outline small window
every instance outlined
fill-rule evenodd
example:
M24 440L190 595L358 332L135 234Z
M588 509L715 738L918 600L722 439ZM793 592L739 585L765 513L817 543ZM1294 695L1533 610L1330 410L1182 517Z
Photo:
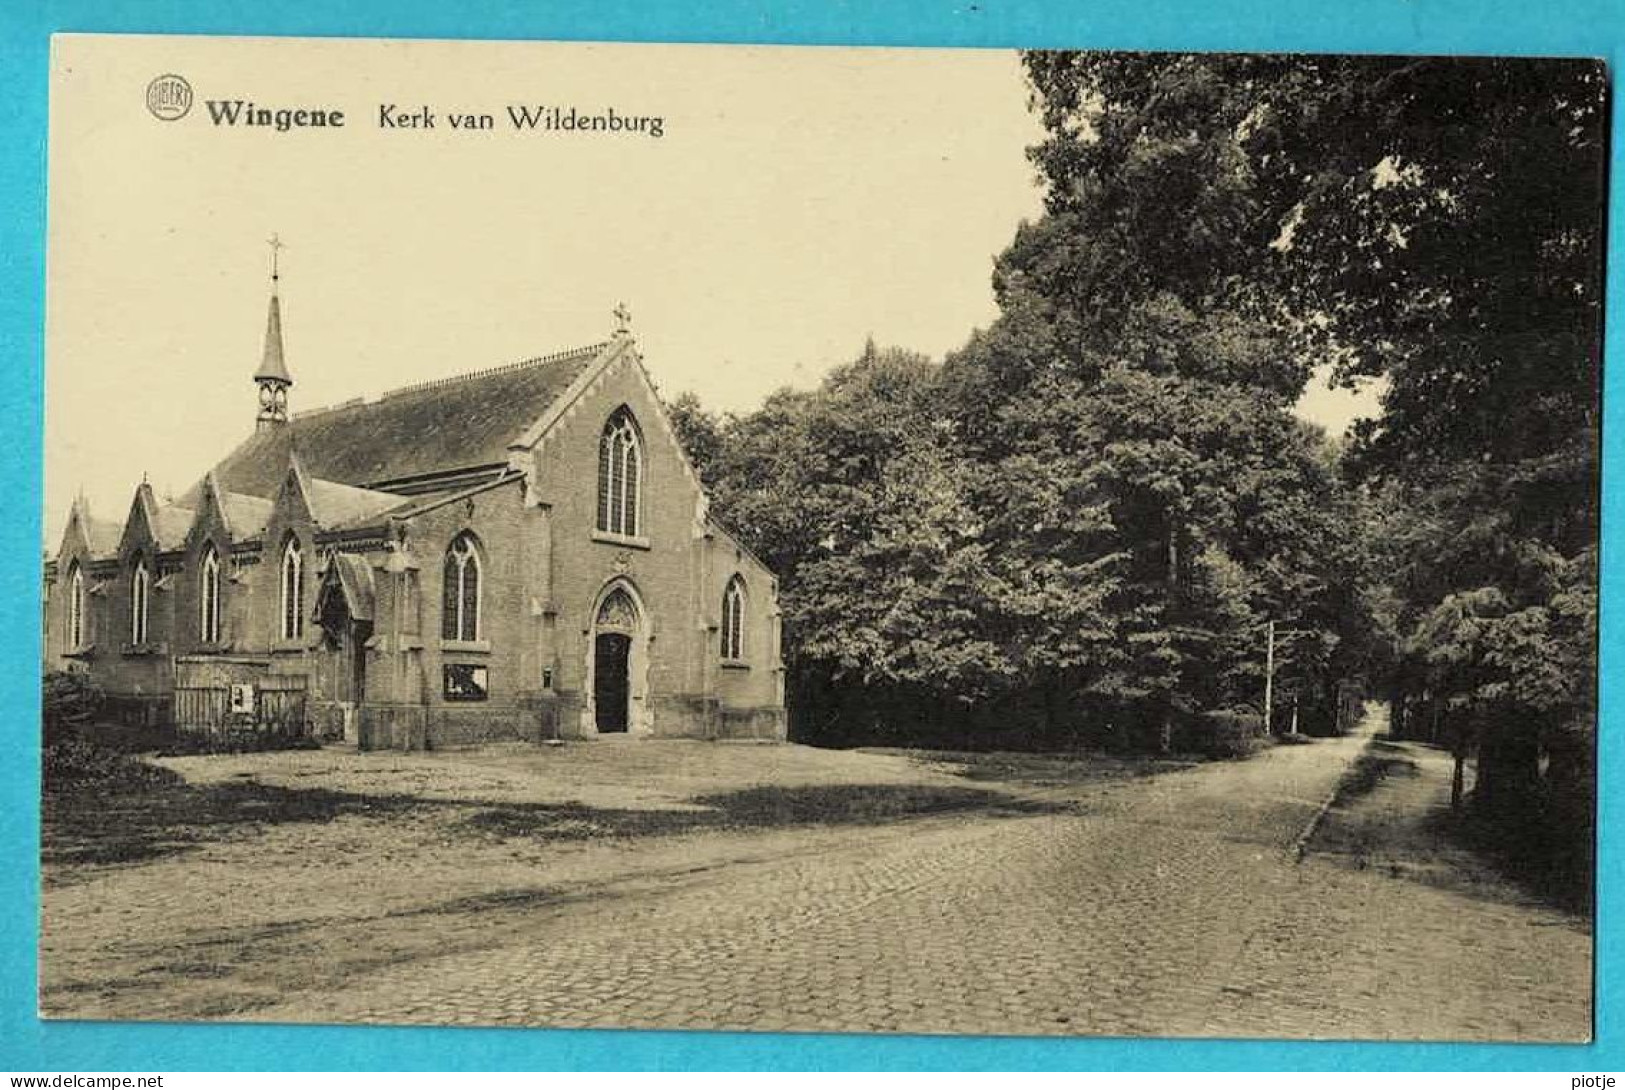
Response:
M68 617L68 644L70 650L76 650L84 646L85 586L82 570L76 562L71 570L69 582Z
M220 566L217 552L212 544L205 549L200 566L199 599L199 637L202 642L212 644L220 641Z
M454 539L446 554L443 571L442 638L448 640L475 641L480 637L480 593L481 571L478 553L472 534L465 532Z
M463 664L444 664L443 669L443 699L449 702L470 702L485 701L488 697L488 667L483 665Z
M304 598L304 569L301 549L297 538L291 535L287 539L283 552L280 571L280 634L283 639L299 639L304 631L304 619L302 605Z
M723 596L721 626L721 655L724 660L741 661L744 657L744 608L745 600L743 580L736 574L728 583Z
M150 576L144 559L137 559L132 577L131 592L131 642L138 645L147 643L149 627Z
M641 475L642 463L640 438L634 418L629 410L623 406L609 418L601 437L599 455L597 529L603 532L635 538L640 532Z

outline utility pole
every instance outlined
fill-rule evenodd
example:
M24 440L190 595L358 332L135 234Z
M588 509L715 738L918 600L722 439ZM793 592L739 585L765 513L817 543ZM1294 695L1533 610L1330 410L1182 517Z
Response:
M1288 629L1277 632L1277 620L1271 619L1265 623L1266 631L1266 663L1263 716L1262 720L1264 733L1268 735L1272 733L1273 681L1275 671L1276 641L1278 636L1284 640L1310 634L1310 630L1300 629ZM1293 733L1296 733L1296 706L1294 706Z

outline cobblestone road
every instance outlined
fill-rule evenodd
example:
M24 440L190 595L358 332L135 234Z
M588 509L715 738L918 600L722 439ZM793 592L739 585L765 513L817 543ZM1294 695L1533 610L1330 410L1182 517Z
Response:
M1584 1038L1589 1032L1589 936L1571 920L1531 905L1510 905L1308 858L1297 864L1291 847L1366 740L1358 737L1275 750L1250 762L1220 765L1090 792L1074 812L1040 817L964 819L806 855L731 865L664 889L639 888L538 910L523 942L384 969L339 990L303 993L252 1014L254 1020L958 1033L1456 1038Z

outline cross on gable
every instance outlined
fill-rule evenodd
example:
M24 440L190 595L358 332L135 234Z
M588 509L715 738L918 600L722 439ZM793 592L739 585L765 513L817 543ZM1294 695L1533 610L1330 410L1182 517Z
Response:
M617 305L613 312L616 322L615 333L616 337L630 337L631 310L623 301Z

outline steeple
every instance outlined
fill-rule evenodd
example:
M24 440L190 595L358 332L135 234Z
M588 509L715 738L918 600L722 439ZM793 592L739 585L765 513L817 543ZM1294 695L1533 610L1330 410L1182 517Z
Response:
M287 420L287 393L293 382L285 364L281 325L279 294L279 252L284 246L275 234L268 240L272 262L271 289L262 361L254 377L259 393L259 409L255 429L260 430L285 424Z

